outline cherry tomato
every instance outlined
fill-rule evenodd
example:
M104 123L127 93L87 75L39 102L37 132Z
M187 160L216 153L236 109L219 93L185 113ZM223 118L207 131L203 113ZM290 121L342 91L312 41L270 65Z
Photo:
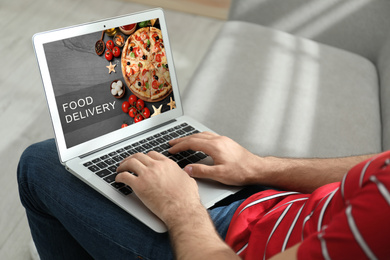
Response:
M124 128L128 126L128 124L124 123L123 123L121 127L122 128Z
M122 104L122 110L124 113L128 113L129 112L130 104L128 101L124 101Z
M119 57L121 53L120 49L116 46L112 49L112 52L115 57Z
M108 40L106 44L107 49L112 50L113 50L114 46L115 46L113 41L112 40Z
M146 107L142 110L142 114L145 119L150 117L150 110Z
M137 114L134 119L134 123L137 123L143 120L143 116L141 114Z
M109 61L111 61L113 57L113 55L111 51L109 50L108 49L105 53L105 58Z
M130 105L135 106L137 101L137 98L134 94L130 96L128 100L130 104Z
M130 117L134 118L137 114L137 109L134 107L132 107L130 108L128 113Z
M141 111L144 107L144 101L140 99L138 99L136 103L136 108Z

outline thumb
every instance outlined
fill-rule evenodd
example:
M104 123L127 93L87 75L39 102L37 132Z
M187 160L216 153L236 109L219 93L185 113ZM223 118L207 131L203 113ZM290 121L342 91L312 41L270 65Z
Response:
M184 170L189 176L196 178L211 178L213 169L211 168L214 166L210 166L202 164L190 164L185 167Z
M118 182L126 184L130 186L137 177L130 173L126 171L127 172L122 172L120 173L116 176L115 181Z

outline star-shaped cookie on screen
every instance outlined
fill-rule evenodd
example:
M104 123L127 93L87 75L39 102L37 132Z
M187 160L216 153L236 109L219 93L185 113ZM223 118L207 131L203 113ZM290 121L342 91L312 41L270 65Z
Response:
M109 72L107 73L111 74L111 72L115 72L116 74L115 68L117 64L112 64L110 61L110 65L109 65L105 67L109 69Z
M154 112L151 116L151 117L161 114L162 104L157 108L153 105L152 106L152 107L154 111Z
M176 104L175 101L172 100L172 97L170 97L170 102L166 105L170 106L170 110L171 110L175 108L176 108Z

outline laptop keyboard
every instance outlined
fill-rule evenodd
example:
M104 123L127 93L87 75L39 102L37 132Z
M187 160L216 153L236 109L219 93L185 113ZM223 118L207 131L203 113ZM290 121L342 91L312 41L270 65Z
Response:
M132 189L128 186L122 183L115 182L115 178L117 174L116 170L122 160L131 155L137 153L147 153L150 151L155 151L161 153L176 162L182 168L189 164L197 162L207 157L203 152L189 150L181 152L177 154L170 154L167 150L171 147L167 142L173 139L198 133L200 132L187 123L184 123L168 129L129 145L111 152L105 155L96 158L83 164L87 168L114 188L124 195L128 195L132 193Z

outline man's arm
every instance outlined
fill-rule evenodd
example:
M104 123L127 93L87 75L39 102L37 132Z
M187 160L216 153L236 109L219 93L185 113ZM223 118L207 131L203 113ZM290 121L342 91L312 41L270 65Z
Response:
M147 154L136 154L129 157L122 162L116 171L121 172L117 176L115 181L125 183L129 185L144 204L166 224L170 235L175 254L177 259L239 259L236 255L218 235L210 218L207 211L200 202L197 185L194 179L185 174L176 163L164 156L156 152L151 152ZM136 175L128 173L133 171Z
M295 245L278 254L277 254L270 258L270 260L296 260L297 258L298 249L301 243L299 243Z
M176 259L240 259L233 251L220 237L215 229L214 225L211 220L206 209L201 204L196 207L190 208L184 213L182 210L176 217L166 221L172 244L175 252Z
M130 186L145 205L167 225L177 258L182 259L192 259L207 258L220 259L238 258L235 254L222 240L217 233L206 211L201 204L195 180L184 173L175 162L156 152L151 152L147 154L135 154L125 159L116 170L121 173L116 176L116 181L125 183ZM185 169L190 176L202 178L209 178L232 185L262 184L287 189L309 192L322 185L335 181L340 181L344 173L355 164L369 156L338 159L284 159L272 157L259 157L251 153L229 138L210 133L201 133L171 141L171 154L190 149L203 151L211 156L214 160L215 165L209 166L194 164ZM280 255L282 257L296 254L297 247L293 247L291 250L287 250ZM136 175L128 173L133 171Z
M285 190L292 190L306 193L310 193L319 187L329 183L341 181L343 175L351 168L358 163L373 156L369 155L328 159L299 159L268 157L260 157L251 153L229 138L212 133L206 132L178 139L170 141L171 147L170 152L175 153L189 149L202 151L211 156L214 160L214 165L210 166L195 164L187 166L185 170L190 176L198 178L210 178L229 185L235 185L239 186L257 184L279 188Z
M279 188L285 190L292 190L304 193L310 193L322 186L329 183L341 181L342 178L347 171L360 162L374 156L372 155L363 155L361 156L356 156L339 158L319 159L299 159L287 158L265 157L263 162L266 166L262 169L267 171L266 176L252 181Z

